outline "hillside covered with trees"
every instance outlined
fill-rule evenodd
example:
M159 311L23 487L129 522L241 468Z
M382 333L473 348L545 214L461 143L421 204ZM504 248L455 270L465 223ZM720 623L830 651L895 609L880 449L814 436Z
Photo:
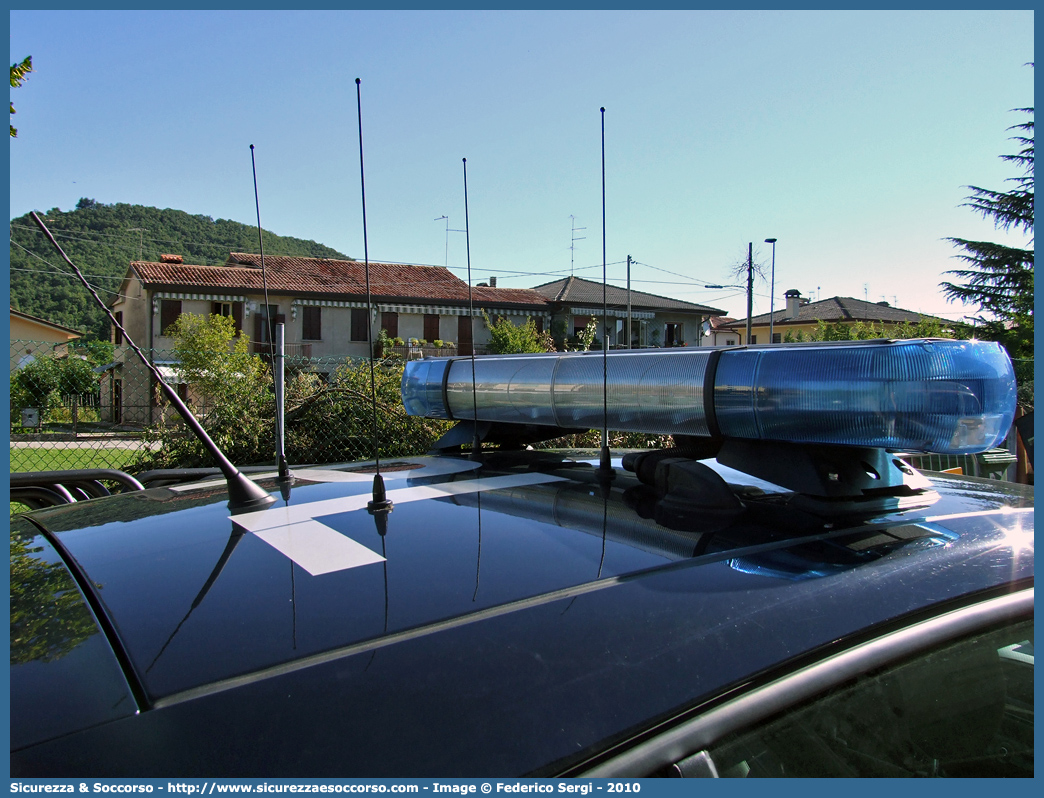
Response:
M179 211L121 203L107 205L83 197L72 212L53 208L41 216L67 254L108 302L112 298L133 259L157 261L162 253L182 254L186 263L217 265L223 263L231 251L258 252L257 227L237 222ZM10 222L11 307L62 325L85 331L90 338L109 339L109 325L104 315L26 213ZM264 254L346 259L350 257L317 242L279 235L263 230Z

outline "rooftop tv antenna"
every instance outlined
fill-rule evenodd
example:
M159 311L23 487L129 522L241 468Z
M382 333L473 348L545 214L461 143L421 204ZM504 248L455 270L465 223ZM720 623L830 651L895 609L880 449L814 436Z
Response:
M586 236L578 237L574 234L578 231L586 230L586 227L575 227L575 215L570 214L572 228L571 229L571 244L569 249L571 253L570 260L570 275L572 276L574 272L574 264L575 242L579 240L585 240Z
M446 214L436 218L433 221L445 220L446 224L445 235L446 235L444 267L448 268L448 248L449 232L466 232L465 230L453 229L449 227L449 218Z
M129 228L128 231L131 232L139 232L139 261L143 261L143 233L149 230L146 228Z

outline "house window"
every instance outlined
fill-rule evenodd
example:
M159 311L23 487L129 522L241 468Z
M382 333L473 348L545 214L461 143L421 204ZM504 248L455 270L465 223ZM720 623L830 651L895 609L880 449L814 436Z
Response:
M179 300L162 299L160 309L160 335L165 336L169 327L174 324L182 312L182 302Z
M279 305L260 305L257 312L254 316L254 341L259 344L267 344L275 340L276 323L285 323L285 316L278 313Z
M439 322L440 318L438 314L425 314L423 325L423 336L429 343L440 338L440 327Z
M544 321L543 317L536 317L534 320L537 332L542 334L544 330Z
M683 345L684 341L683 334L683 323L667 323L665 326L664 347L674 347Z
M573 318L573 334L578 335L584 332L592 317L587 315L575 315Z
M303 306L303 314L302 337L305 340L321 340L321 307L317 306Z
M736 343L735 339L728 338L730 339L726 339L725 344L726 345L730 346L734 346Z
M117 324L114 328L114 345L119 346L123 345L123 334L122 330L123 320L123 311L119 311L114 314Z
M757 342L757 335L751 335L750 334L748 343L751 344L756 344Z
M351 308L351 332L350 341L360 341L364 342L368 341L368 311L364 308Z
M390 338L395 339L398 335L398 312L382 312L381 317L381 328L385 330Z
M782 342L782 333L773 333L772 338L772 344L778 344Z
M234 321L235 329L237 335L242 331L243 319L243 302L213 302L211 311L212 315L231 317Z
M458 316L458 340L457 345L459 354L465 356L473 354L473 318L466 316Z

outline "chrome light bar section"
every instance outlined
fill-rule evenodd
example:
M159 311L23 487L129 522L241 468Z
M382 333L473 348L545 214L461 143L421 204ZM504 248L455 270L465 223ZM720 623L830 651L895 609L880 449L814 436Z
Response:
M610 429L645 433L857 446L957 454L981 452L1003 442L1012 423L1016 394L1014 372L1006 352L996 342L914 339L717 348L622 350L608 353L608 421ZM463 358L432 358L407 363L402 383L403 403L409 415L448 419L508 423L565 428L599 428L602 422L602 353L551 353L476 357L475 396L473 412L471 361Z

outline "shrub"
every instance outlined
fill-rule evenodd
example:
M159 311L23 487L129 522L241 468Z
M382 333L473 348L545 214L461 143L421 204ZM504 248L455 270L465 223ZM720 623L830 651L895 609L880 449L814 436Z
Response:
M387 358L373 368L378 407L376 440L370 386L370 364L367 359L353 360L339 367L326 380L312 372L289 373L286 382L285 439L288 462L299 464L340 462L372 458L378 442L381 456L402 456L426 452L451 423L407 416L401 402L400 389L404 366L401 358ZM236 465L273 463L275 458L275 410L270 371L260 358L248 354L246 339L235 335L234 327L228 317L182 315L173 327L179 376L190 385L191 392L205 401L207 413L199 420L215 442ZM146 439L161 443L157 451L144 451L131 466L132 470L210 466L215 464L194 436L188 433L179 418L170 423L157 425L146 431Z
M182 314L167 331L173 339L178 375L207 411L198 419L219 448L235 463L243 465L267 462L274 459L274 403L269 369L258 356L249 354L247 336L237 336L232 317ZM201 443L187 431L180 417L166 413L168 422L155 425L146 431L146 439L162 444L156 451L145 450L134 465L135 470L170 467L199 467L215 465ZM160 406L170 406L162 391L159 397ZM292 389L288 382L287 393L289 399Z
M10 404L12 421L20 420L21 410L28 407L40 408L42 421L61 422L69 420L69 413L64 407L64 396L97 396L99 391L99 377L94 371L92 363L84 356L73 355L61 356L52 354L37 358L12 374L10 378Z
M515 325L508 319L500 316L494 323L487 314L483 311L483 319L490 332L490 352L494 354L535 353L547 351L541 340L540 334L533 319L528 317L524 325Z

